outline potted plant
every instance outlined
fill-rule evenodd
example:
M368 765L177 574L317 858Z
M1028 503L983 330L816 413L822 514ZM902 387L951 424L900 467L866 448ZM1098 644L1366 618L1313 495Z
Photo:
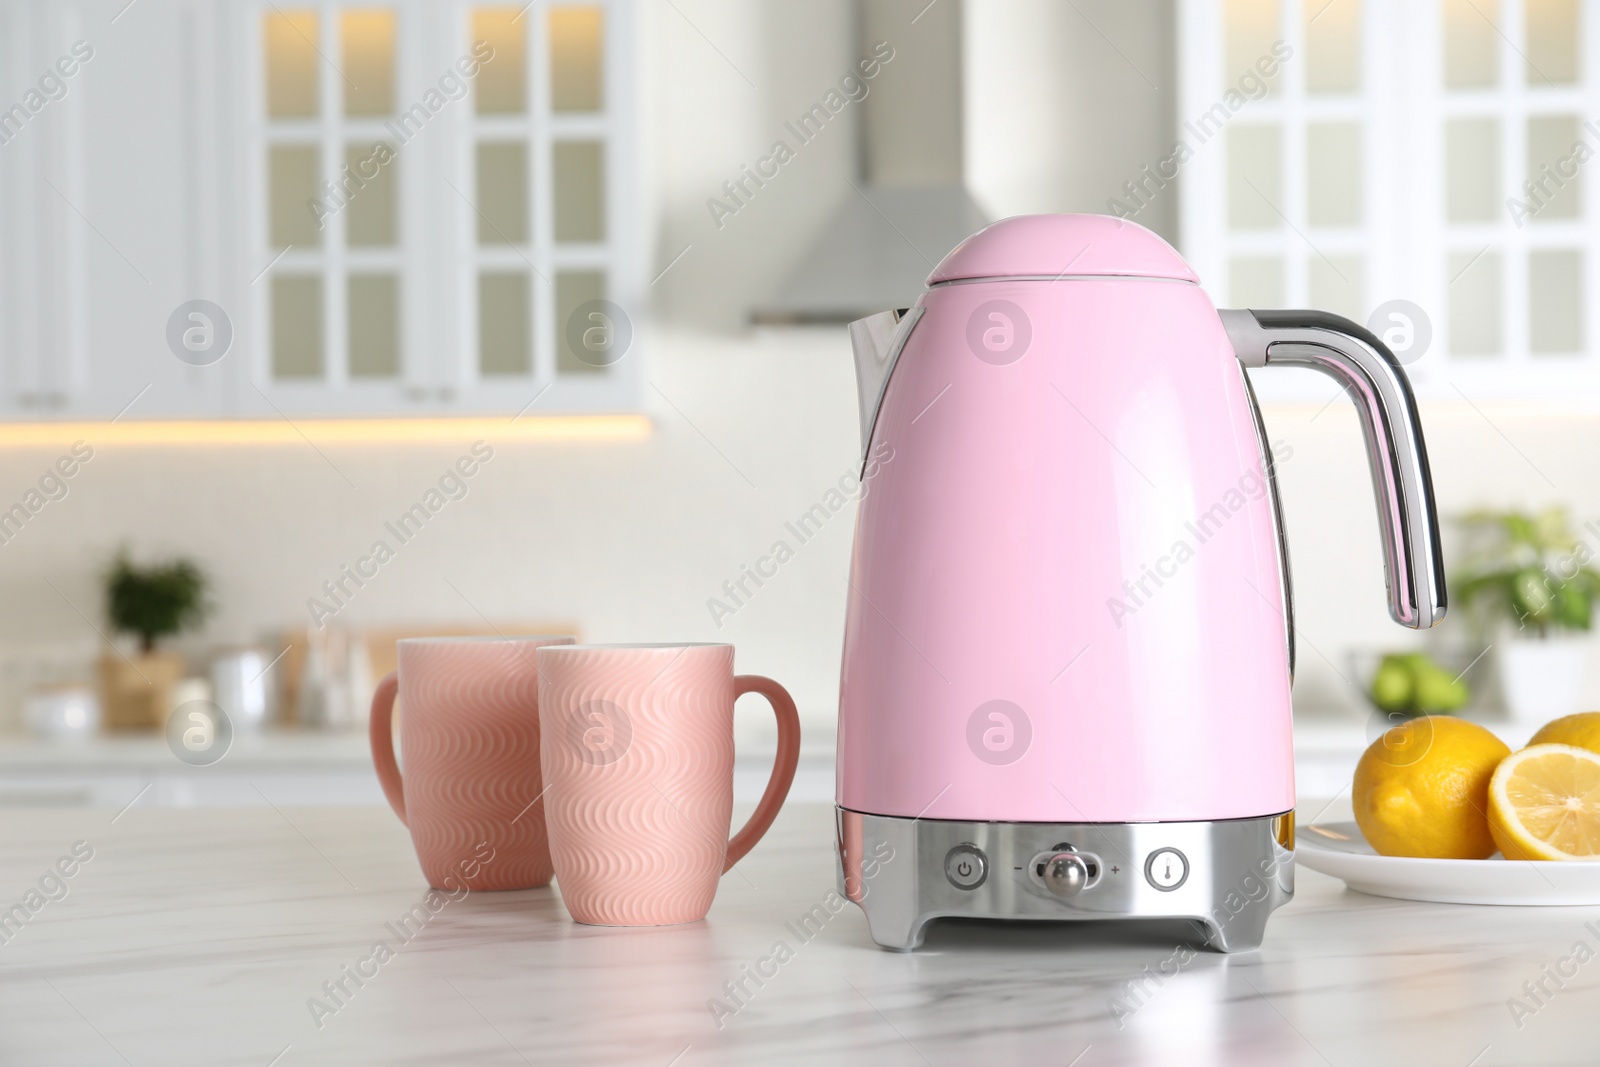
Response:
M1455 590L1458 603L1501 632L1496 642L1504 699L1514 719L1539 723L1580 709L1588 643L1585 636L1593 624L1593 602L1600 589L1600 573L1588 566L1593 551L1573 536L1564 508L1550 508L1536 515L1513 511L1472 513L1462 521L1469 540L1462 577Z
M181 654L157 649L157 643L201 622L209 609L205 599L207 579L195 563L182 559L145 566L135 565L124 550L115 557L104 578L107 618L116 633L137 636L137 654L108 653L101 658L100 671L105 725L113 729L159 728L172 708L174 688L183 676L184 664Z

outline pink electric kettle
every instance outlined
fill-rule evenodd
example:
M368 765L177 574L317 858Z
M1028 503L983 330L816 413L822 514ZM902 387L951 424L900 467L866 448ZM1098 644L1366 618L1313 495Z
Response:
M1428 462L1411 388L1392 353L1363 327L1314 311L1216 311L1186 262L1158 236L1132 222L1088 214L1007 218L967 239L935 269L917 306L853 322L867 488L858 515L849 585L839 716L837 794L841 892L862 907L878 945L914 949L931 918L1080 919L1140 916L1190 919L1209 946L1228 952L1258 947L1270 912L1292 896L1294 779L1290 690L1295 647L1290 584L1271 455L1245 367L1312 367L1339 380L1360 410L1383 531L1391 616L1406 627L1431 627L1445 614L1445 588Z

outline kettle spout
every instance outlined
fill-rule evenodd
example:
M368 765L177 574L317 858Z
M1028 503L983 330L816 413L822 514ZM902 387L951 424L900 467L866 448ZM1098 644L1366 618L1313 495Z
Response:
M848 329L852 344L857 380L862 454L866 452L880 403L895 362L904 346L912 328L925 310L921 307L881 312L850 323Z

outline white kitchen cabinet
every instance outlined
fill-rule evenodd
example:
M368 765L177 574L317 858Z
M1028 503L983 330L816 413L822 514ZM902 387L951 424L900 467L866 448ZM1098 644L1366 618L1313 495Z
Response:
M1225 307L1318 307L1368 324L1391 345L1422 399L1512 399L1591 403L1600 393L1600 335L1592 313L1600 304L1600 215L1593 157L1600 148L1600 127L1592 119L1600 81L1600 7L1534 0L1326 3L1291 0L1186 0L1178 5L1178 121L1172 153L1129 176L1106 209L1143 222L1143 208L1175 181L1181 201L1181 249L1212 297ZM1310 375L1263 375L1255 380L1263 400L1324 402L1329 387Z
M617 0L534 6L463 4L145 0L120 12L74 0L20 0L0 5L0 109L20 101L25 117L0 151L0 418L201 418L509 414L637 410L642 380L632 339L644 288L634 160L633 7ZM221 359L179 358L168 341L168 318L196 298L215 303L223 314L194 322L232 337ZM75 47L90 54L35 113L26 93Z
M86 295L85 223L72 210L84 187L83 96L65 91L66 81L52 66L51 42L75 35L77 11L40 5L0 6L0 59L7 71L0 100L0 360L4 373L0 404L6 412L39 416L67 410L83 393L86 376L86 346L82 320ZM65 67L72 68L79 61L66 52ZM21 71L39 72L25 79L14 76Z

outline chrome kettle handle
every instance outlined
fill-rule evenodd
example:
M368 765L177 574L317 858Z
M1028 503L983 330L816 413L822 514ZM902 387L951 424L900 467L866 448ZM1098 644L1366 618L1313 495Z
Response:
M1335 314L1302 310L1264 311L1237 309L1218 312L1237 356L1246 367L1293 366L1313 368L1337 380L1357 406L1367 449L1383 536L1390 616L1398 623L1416 629L1430 628L1443 618L1448 604L1430 468L1414 397L1408 379L1390 350L1368 330Z

